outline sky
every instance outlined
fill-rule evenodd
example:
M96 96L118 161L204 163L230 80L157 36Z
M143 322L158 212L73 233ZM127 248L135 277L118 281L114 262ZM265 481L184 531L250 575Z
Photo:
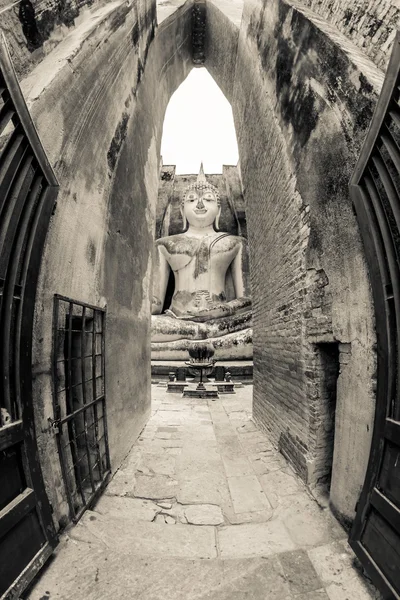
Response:
M223 164L236 165L238 161L238 150L231 106L220 89L205 68L193 68L186 79L172 96L167 108L165 117L161 149L161 153L164 165L177 165L176 174L187 174L198 173L202 161L206 173L221 173Z

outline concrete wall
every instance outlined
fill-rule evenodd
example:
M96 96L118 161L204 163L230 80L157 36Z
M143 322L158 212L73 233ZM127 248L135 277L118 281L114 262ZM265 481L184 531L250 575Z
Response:
M333 397L336 393L335 442L331 491L331 504L344 521L351 521L365 474L373 425L375 369L373 309L366 267L356 221L351 206L347 185L373 112L382 81L382 73L350 42L329 24L307 9L301 11L281 0L249 0L245 2L240 31L231 15L216 0L208 3L207 33L209 37L206 65L232 104L237 134L251 254L251 273L254 314L254 415L310 486L329 480L332 460ZM226 48L237 49L236 59L226 60ZM341 369L335 388L331 377Z
M58 293L80 301L107 307L106 368L106 387L111 458L113 469L118 467L147 420L150 409L150 311L151 249L154 241L155 213L158 185L161 135L165 109L171 95L189 72L190 6L180 9L157 29L155 19L155 2L143 1L131 4L121 2L93 12L82 26L76 28L23 82L23 89L41 138L60 182L60 191L47 238L38 289L34 338L34 397L39 451L47 492L54 509L54 520L63 526L68 514L55 439L47 419L53 416L51 386L51 347L53 294Z

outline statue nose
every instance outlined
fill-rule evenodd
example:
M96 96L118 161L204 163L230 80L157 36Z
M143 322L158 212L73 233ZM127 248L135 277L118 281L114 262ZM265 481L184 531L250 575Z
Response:
M199 198L197 203L197 207L195 207L201 209L204 208L204 204L202 198Z

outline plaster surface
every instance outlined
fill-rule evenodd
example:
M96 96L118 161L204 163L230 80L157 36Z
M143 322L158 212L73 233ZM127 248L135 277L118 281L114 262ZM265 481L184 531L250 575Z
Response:
M22 84L38 132L60 184L60 191L45 246L37 295L33 355L35 414L39 453L47 492L54 511L53 516L57 528L65 526L69 519L55 436L47 420L53 416L51 373L53 294L58 293L76 300L107 308L106 325L106 389L111 461L114 470L118 467L149 417L150 407L150 328L151 250L154 238L154 224L159 172L159 152L163 118L169 98L191 69L190 48L190 6L178 8L157 29L155 2L116 2L95 7L35 68ZM152 66L145 69L148 60Z
M30 600L83 598L100 600L119 597L147 600L169 599L174 600L206 599L213 600L302 600L366 600L379 597L376 591L360 574L353 564L354 557L345 540L345 532L326 508L320 507L265 434L259 430L251 418L252 385L239 389L235 396L214 401L185 399L176 394L167 394L165 388L153 386L153 414L127 458L96 505L86 513L77 525L64 534L54 559L27 596Z

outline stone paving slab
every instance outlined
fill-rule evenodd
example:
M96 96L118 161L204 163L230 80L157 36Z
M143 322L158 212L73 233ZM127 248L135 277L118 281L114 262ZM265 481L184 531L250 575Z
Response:
M41 579L29 595L29 600L70 600L74 599L91 600L229 600L292 600L288 586L283 577L280 562L274 558L261 558L241 560L202 560L172 559L168 557L154 557L150 560L146 557L129 556L116 552L111 553L103 549L88 553L87 544L78 545L69 540L57 552L57 556ZM58 560L70 567L60 576L57 565Z
M354 555L345 541L338 541L309 550L308 554L315 569L326 590L329 600L366 600L370 598L380 598L379 594L373 587L354 567Z
M95 507L95 512L103 515L107 515L111 518L117 518L126 519L133 522L140 521L153 521L155 517L161 510L161 508L151 501L127 497L118 497L106 495L103 495L97 503Z
M247 457L243 456L230 457L225 454L222 458L225 470L227 477L250 475L254 475L254 470Z
M81 520L81 525L94 535L100 544L104 544L110 550L122 553L141 556L163 556L187 558L200 558L205 559L216 558L217 554L214 528L205 526L201 527L178 524L166 526L153 522L138 521L134 522L118 518L111 518L107 515L101 515L92 511L87 511Z
M176 458L172 455L164 454L162 451L158 454L151 454L143 453L140 460L139 464L137 468L139 472L139 470L146 469L152 473L156 474L161 475L173 476L175 472Z
M295 596L301 594L311 594L321 589L321 582L306 551L302 549L284 553L279 555L279 559L282 566L284 575L289 584L290 590Z
M255 512L270 508L271 506L264 493L257 477L253 474L244 476L228 477L228 484L234 509L236 514L250 512Z
M220 507L215 505L197 505L187 507L184 511L184 514L188 523L196 525L221 525L224 521L223 515Z
M80 598L87 600L129 599L148 600L366 600L380 596L353 566L354 555L345 542L346 535L327 507L321 508L267 437L251 419L251 386L245 386L234 395L214 401L181 398L180 394L167 394L166 388L153 387L153 414L135 445L93 510L86 512L80 522L63 536L59 549L28 597L34 600L46 600Z
M222 528L218 530L218 547L222 558L241 558L257 556L267 556L290 550L294 550L296 546L290 537L283 523L279 521L270 521L266 523L255 523L230 526Z
M155 499L159 499L172 498L176 496L178 488L178 481L166 475L146 475L138 474L133 491L133 495L138 498Z

